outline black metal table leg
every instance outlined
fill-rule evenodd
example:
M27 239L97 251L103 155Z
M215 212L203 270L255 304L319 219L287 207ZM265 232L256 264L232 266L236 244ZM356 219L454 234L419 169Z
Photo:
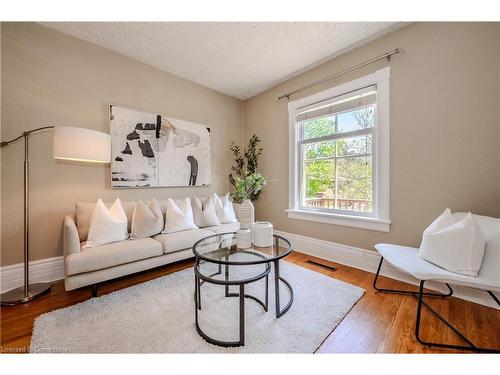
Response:
M294 300L294 292L289 282L280 276L280 269L279 260L290 254L292 250L292 246L288 240L282 237L273 234L274 242L273 250L270 254L267 248L261 249L254 247L247 249L238 249L234 243L236 232L229 232L206 237L193 244L193 252L195 256L195 264L194 271L196 276L195 281L195 321L196 329L200 336L208 342L217 345L227 347L245 345L245 298L250 298L257 302L267 311L269 307L269 274L274 263L275 269L276 317L279 318L289 310ZM224 286L224 297L239 297L239 336L238 341L222 341L213 338L204 333L199 324L198 318L201 313L201 286L206 282L210 284ZM254 274L243 278L235 277L231 280L229 268L233 266L242 266L264 265L265 269L260 273ZM261 300L255 296L245 293L245 285L259 281L265 278L265 298ZM284 308L281 308L280 299L280 281L289 289L290 299ZM200 270L201 263L214 263L218 265L218 271L212 274L205 273L208 270ZM231 259L233 254L249 254L246 258L233 257L236 259ZM232 235L232 243L225 242L226 235ZM219 241L218 248L214 249L212 245L214 240ZM231 292L231 286L238 287L238 292ZM208 249L203 244L210 245ZM284 246L279 246L281 241Z
M269 279L268 275L266 275L265 282L265 309L266 313L268 311L269 303L269 292L268 294L269 286Z
M262 300L255 296L248 294L245 293L244 298L249 298L255 301L261 305L267 313L269 304L268 301L268 295L269 295L268 291L269 287L268 278L268 274L266 274L265 281L265 298L264 303ZM235 293L228 291L228 293L224 295L226 296L224 297L239 297L239 293ZM266 272L268 269L269 271L271 266L268 264L266 264ZM241 283L234 283L238 285Z
M198 307L198 296L197 298L198 290L198 278L195 273L195 286L194 297L195 307L195 311Z
M294 296L293 289L287 280L280 276L279 265L279 260L274 260L275 280L275 291L276 313L276 317L279 318L285 314L291 307L294 300ZM279 281L283 282L289 290L290 294L290 299L286 306L281 310L280 304L280 300Z
M229 265L227 264L224 266L225 270L225 280L226 282L229 281ZM229 297L229 285L225 285L225 297ZM226 257L226 262L228 258L229 257Z
M198 294L197 292L198 298L198 302L197 300L198 305L198 309L201 310L202 306L201 308L201 292L200 294L201 281L199 277L198 278Z
M240 338L239 343L242 347L244 345L245 337L245 307L244 303L245 299L244 284L240 284L239 289L239 332Z
M195 323L198 331L198 293L199 293L198 286L198 278L195 274L195 291L194 295L195 311Z
M279 318L280 306L280 299L279 280L279 261L274 261L275 282L275 305L276 317Z
M219 346L228 347L243 346L245 342L245 298L249 298L254 300L260 304L267 312L268 296L268 277L271 267L270 263L265 263L266 266L264 272L252 278L239 281L229 281L229 265L226 265L224 280L211 279L214 275L221 274L218 272L212 275L202 275L199 270L199 262L196 262L195 267L195 323L196 329L200 336L208 342ZM239 293L231 293L228 291L227 297L239 297L239 337L238 341L222 341L213 338L204 333L199 324L199 314L198 310L201 310L201 285L206 282L217 285L223 285L227 287L232 285L239 286ZM266 278L266 301L265 303L256 297L251 295L245 294L245 284L263 279Z

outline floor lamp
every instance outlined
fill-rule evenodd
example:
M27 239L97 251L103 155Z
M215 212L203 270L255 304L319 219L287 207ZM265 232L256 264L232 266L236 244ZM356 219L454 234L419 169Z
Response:
M48 292L51 287L51 283L29 283L29 138L33 133L49 129L53 129L54 133L53 142L53 158L81 162L104 163L110 163L111 148L110 135L97 131L83 128L46 126L31 130L25 132L16 138L9 141L1 142L0 147L3 147L24 138L24 286L13 289L0 295L0 305L14 305L27 302L36 298Z

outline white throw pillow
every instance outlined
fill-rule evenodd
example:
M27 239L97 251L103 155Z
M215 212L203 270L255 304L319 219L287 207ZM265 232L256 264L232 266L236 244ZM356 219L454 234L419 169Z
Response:
M195 224L199 227L204 227L220 225L221 224L216 212L213 197L203 198L194 197L192 200L194 219Z
M167 200L165 227L162 233L172 233L190 229L196 229L197 227L194 222L193 217L193 213L190 200L189 198L185 198L184 200L180 201L176 204L171 198Z
M108 210L106 206L101 199L98 200L91 216L87 240L82 249L98 246L127 239L128 238L127 221L127 217L123 208L119 197Z
M460 221L456 222L449 209L446 209L444 213L437 218L424 232L419 254L422 258L436 265L453 272L469 276L477 276L480 269L482 260L484 255L485 239L481 230L470 212Z
M161 232L164 226L162 211L159 204L156 199L152 199L147 205L141 198L137 202L133 212L130 238L135 239L148 238Z
M231 201L229 193L222 197L219 197L215 192L212 196L214 203L217 215L219 219L222 224L229 223L233 223L237 221L232 201Z

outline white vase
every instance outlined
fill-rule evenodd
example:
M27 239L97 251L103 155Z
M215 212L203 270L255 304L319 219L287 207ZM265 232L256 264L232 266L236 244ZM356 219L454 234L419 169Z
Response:
M237 243L237 248L242 249L247 249L251 247L252 245L252 233L251 229L241 229L237 231L237 237L236 235Z
M269 247L273 246L273 225L269 222L260 221L256 222L253 228L253 244L258 247Z
M255 223L255 218L254 207L252 203L249 199L245 199L239 206L238 210L239 212L240 228L245 229L252 228Z

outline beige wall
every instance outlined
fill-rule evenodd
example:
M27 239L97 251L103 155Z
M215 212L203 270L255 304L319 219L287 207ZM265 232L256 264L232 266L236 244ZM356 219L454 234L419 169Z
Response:
M269 179L279 179L266 187L256 205L257 218L271 220L281 230L368 249L380 242L391 242L419 246L423 229L448 206L453 210L468 210L481 214L500 217L499 163L500 135L500 95L499 70L500 24L446 23L420 23L411 25L304 73L247 101L245 105L245 135L258 134L263 140L264 153L261 165L262 171ZM288 219L285 212L288 202L288 117L286 100L278 101L276 97L397 47L402 48L406 53L394 57L391 66L390 104L391 138L391 164L390 209L392 224L388 233ZM388 63L381 62L294 97L296 99L375 71Z
M51 131L33 135L31 139L31 260L62 255L61 243L62 235L61 230L63 215L72 211L76 201L93 201L100 197L108 201L118 196L125 200L154 197L162 198L227 191L227 176L231 163L229 148L231 141L241 142L242 136L243 102L192 83L121 55L33 23L3 23L1 36L2 60L2 139L14 138L24 130L49 124L83 127L109 132L108 104L113 103L207 124L212 130L212 165L213 185L209 188L110 190L110 168L101 166L57 162L51 158ZM22 262L23 224L23 144L19 142L2 150L1 240L2 244L1 266Z
M498 119L498 139L499 147L497 148L498 156L498 166L497 164L498 178L497 191L499 191L500 193L500 45L498 48L498 99L497 103L498 115L497 113ZM500 23L498 23L498 39L500 42ZM500 194L498 194L498 201L499 201L498 205L500 205Z

